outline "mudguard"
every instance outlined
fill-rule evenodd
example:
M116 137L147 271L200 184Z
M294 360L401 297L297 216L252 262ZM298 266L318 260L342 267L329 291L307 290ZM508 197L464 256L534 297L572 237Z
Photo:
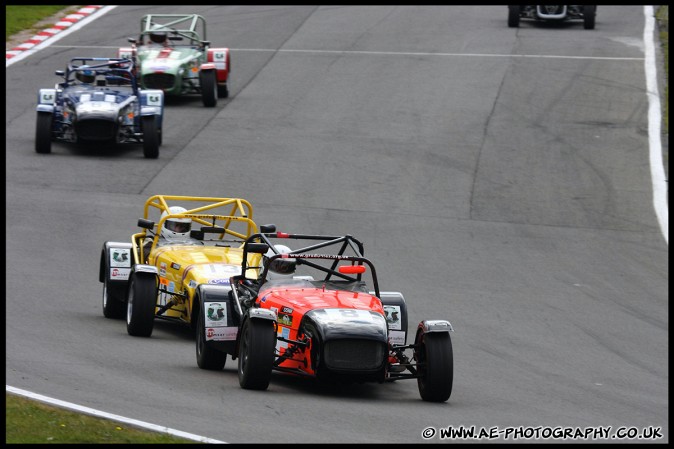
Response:
M118 49L117 53L117 57L120 58L131 59L134 55L134 49L130 47L123 47Z
M424 333L437 332L449 332L454 330L450 322L446 320L425 320L420 322L417 330L417 334L420 332Z
M387 323L389 343L395 345L402 346L406 344L406 340L408 324L407 311L406 304L402 293L398 292L380 292L380 297L384 310ZM375 292L370 292L370 294L375 294Z
M216 70L218 83L225 83L227 82L230 69L230 53L228 48L209 48L207 52L207 61L213 64Z
M192 313L199 313L203 314L204 320L204 327L205 343L210 347L229 354L235 354L236 348L236 342L240 321L241 321L237 310L230 295L231 289L229 286L221 285L210 285L202 284L197 287L195 294L198 300L195 304L195 309ZM192 321L195 322L199 321L193 318Z
M54 108L56 96L56 89L39 89L38 97L37 112L47 112L54 113Z
M123 286L128 282L131 271L132 265L131 243L125 242L110 242L104 243L101 255L99 274L99 281L104 282L108 281L108 285L114 286L116 285Z
M157 115L161 117L164 104L164 94L161 90L153 89L144 89L140 91L140 96L141 116L152 115Z

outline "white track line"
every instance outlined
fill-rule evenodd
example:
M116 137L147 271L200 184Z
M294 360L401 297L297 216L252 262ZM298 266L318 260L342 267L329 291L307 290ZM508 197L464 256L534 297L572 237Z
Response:
M668 244L668 188L663 163L661 140L661 129L662 113L657 78L654 40L656 35L654 31L654 11L652 6L646 4L644 11L646 21L644 31L645 57L645 66L647 93L649 106L648 113L649 155L653 189L653 202L655 210L665 240Z
M103 418L123 423L157 432L164 433L204 443L223 444L227 444L226 442L213 439L149 423L97 410L34 393L6 385L6 391L15 394L23 396L35 400L89 415Z

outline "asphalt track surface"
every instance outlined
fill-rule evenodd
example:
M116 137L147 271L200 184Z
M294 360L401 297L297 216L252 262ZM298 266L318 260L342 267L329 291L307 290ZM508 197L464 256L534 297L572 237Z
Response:
M599 6L596 30L584 30L581 23L550 26L522 22L520 29L507 28L505 6L228 6L162 7L120 6L85 27L6 69L6 385L124 416L232 443L400 443L443 442L438 434L425 441L423 429L467 426L479 429L546 428L661 428L661 442L668 442L668 247L654 214L649 166L643 43L644 14L641 6ZM221 373L197 368L193 335L183 328L158 321L151 339L129 337L123 321L103 318L98 268L101 247L105 240L127 240L136 227L146 197L156 194L244 197L253 203L256 223L276 223L280 230L299 233L352 234L365 243L365 253L376 264L382 289L404 292L412 332L421 319L445 318L452 321L455 369L453 394L447 404L421 402L415 381L328 387L275 373L267 392L241 390L232 360ZM54 144L50 156L34 153L36 90L56 84L55 72L74 56L111 56L137 32L142 13L199 13L207 17L209 41L232 49L231 95L214 109L203 107L198 97L168 102L159 160L144 160L141 147L103 149Z

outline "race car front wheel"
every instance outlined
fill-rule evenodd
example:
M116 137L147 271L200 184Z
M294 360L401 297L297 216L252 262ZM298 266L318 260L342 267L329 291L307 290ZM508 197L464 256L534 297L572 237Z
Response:
M594 29L595 27L596 9L596 5L585 5L583 8L584 29Z
M147 337L151 336L153 329L156 301L157 299L157 284L155 276L145 275L140 276L133 272L130 281L127 303L127 332L133 336L142 336Z
M227 354L212 348L206 344L204 311L200 309L197 324L196 355L199 368L209 370L222 370L226 364Z
M508 27L515 28L519 27L520 15L520 5L508 5Z
M218 84L217 89L219 99L220 98L227 98L229 95L228 89L228 85L226 83L224 84Z
M450 398L453 381L453 354L450 334L446 332L432 332L417 335L415 354L419 375L417 379L419 392L423 401L436 402L443 402Z
M158 157L159 151L160 139L156 116L142 116L143 141L144 157L153 159Z
M263 390L267 389L270 382L275 350L276 336L273 322L265 319L247 319L244 323L241 333L238 363L238 371L240 386L245 389L259 390Z
M200 82L202 99L204 106L209 107L215 107L217 104L218 93L217 78L217 73L213 70L209 70L205 71L200 71Z
M37 114L35 142L35 149L37 153L44 154L49 154L51 151L52 123L53 113L40 111Z

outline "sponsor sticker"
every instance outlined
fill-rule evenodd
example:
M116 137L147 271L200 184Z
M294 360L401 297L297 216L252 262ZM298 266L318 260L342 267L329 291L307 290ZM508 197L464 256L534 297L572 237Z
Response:
M130 249L122 248L114 248L110 250L110 267L131 267L131 260Z
M394 305L384 305L383 307L387 323L389 329L396 330L401 330L402 326L401 321L401 310L400 306Z
M404 345L405 343L405 333L406 332L402 331L391 330L389 333L389 341L391 344L400 345Z
M180 269L181 265L174 262L172 263L171 264L171 268L176 271Z
M237 333L238 329L237 327L205 327L205 333L206 341L231 341L236 340Z
M40 103L43 104L53 104L55 100L55 95L53 91L49 91L47 92L41 92L40 95Z
M208 282L208 284L217 285L230 285L230 283L229 279L210 279Z
M146 102L147 106L160 106L161 104L161 96L158 94L148 94L146 97Z
M293 318L291 314L286 314L280 313L278 316L278 323L285 326L292 326Z
M159 275L161 276L165 276L166 274L166 270L167 266L165 262L161 262L160 264L159 271Z
M228 321L227 311L226 307L226 303L216 302L204 302L205 323L206 327L226 326Z
M119 280L128 280L130 273L130 268L111 268L110 273L110 279Z
M278 330L277 334L278 336L283 338L288 339L290 338L290 328L286 327L279 327ZM288 347L288 343L277 339L277 342L276 349L280 351L281 348L286 348Z

